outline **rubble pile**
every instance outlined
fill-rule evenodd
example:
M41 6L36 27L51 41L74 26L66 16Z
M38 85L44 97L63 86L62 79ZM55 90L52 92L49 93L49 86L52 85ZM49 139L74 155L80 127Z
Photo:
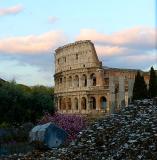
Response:
M141 100L143 101L137 100L134 104L130 104L129 106L124 108L119 112L103 118L95 122L79 134L77 140L70 143L67 147L63 147L56 149L51 150L43 153L35 152L24 155L23 156L15 155L16 158L20 160L28 159L55 160L104 160L136 160L134 159L141 160L149 160L157 159L157 106L153 104L152 100ZM13 160L14 156L11 157Z

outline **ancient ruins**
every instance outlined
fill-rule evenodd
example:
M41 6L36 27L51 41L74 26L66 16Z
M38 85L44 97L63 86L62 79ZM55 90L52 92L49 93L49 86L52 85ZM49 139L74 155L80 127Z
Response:
M68 44L62 47L56 48L55 59L55 73L54 77L55 85L55 104L57 107L59 112L66 113L94 113L101 112L112 113L120 109L120 107L126 106L132 99L133 86L135 77L137 70L132 69L128 69L110 68L102 65L102 63L98 58L94 45L89 39L84 41L77 41L74 43ZM148 85L149 77L147 72L140 71L144 76L146 82Z

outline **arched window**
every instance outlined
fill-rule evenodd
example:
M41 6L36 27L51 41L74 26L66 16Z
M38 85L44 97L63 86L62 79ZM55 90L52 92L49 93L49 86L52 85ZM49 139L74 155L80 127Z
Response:
M82 77L82 85L83 87L87 86L87 76L84 74Z
M74 106L75 110L78 110L78 98L75 98L74 101Z
M69 87L72 87L72 77L70 76L68 80L69 82Z
M60 84L62 84L62 78L60 78Z
M90 77L91 81L91 85L93 86L96 86L96 76L93 72L93 75L92 73Z
M64 77L63 80L64 86L66 86L66 77Z
M76 60L78 60L78 54L76 54Z
M79 76L77 74L74 79L74 85L75 87L79 87Z
M100 98L101 109L104 109L105 111L107 104L106 96L105 98L104 96Z
M71 98L68 98L67 101L67 109L70 110L71 110Z
M61 101L61 109L64 110L66 109L66 103L65 98L62 98Z
M91 97L90 100L90 105L91 109L96 109L96 101L95 97Z
M81 109L86 110L87 106L86 102L86 98L84 97L82 97L81 102Z

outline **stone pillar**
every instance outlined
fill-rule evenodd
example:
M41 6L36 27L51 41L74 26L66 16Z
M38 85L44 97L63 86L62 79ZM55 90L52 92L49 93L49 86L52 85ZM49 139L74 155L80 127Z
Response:
M125 105L125 82L124 77L119 77L119 90L118 103L120 107L124 107ZM119 107L118 109L120 109Z
M91 82L90 75L87 75L87 85L88 87L91 86Z
M106 98L107 102L106 106L107 104L106 108L106 112L109 113L111 103L110 105L110 101L111 102L109 93L107 93L107 94Z
M126 91L125 94L125 105L128 106L128 91Z
M81 114L81 109L82 111L81 106L81 97L78 97L78 109Z
M104 74L103 69L98 69L96 72L96 86L103 86L104 84Z
M96 96L96 110L101 110L100 105L100 96Z
M132 98L133 94L133 93L134 79L128 79L128 95L129 103Z
M90 98L91 97L87 96L87 112L90 112Z
M110 101L109 103L110 103L109 113L114 113L116 107L115 100L115 88L114 79L111 75L109 78L109 89L110 99L109 97Z

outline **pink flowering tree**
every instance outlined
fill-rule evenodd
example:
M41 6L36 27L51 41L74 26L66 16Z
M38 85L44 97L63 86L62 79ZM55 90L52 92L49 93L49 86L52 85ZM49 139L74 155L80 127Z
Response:
M76 139L79 132L86 127L86 119L80 115L78 115L72 114L74 115L68 114L61 114L56 112L56 113L52 115L48 113L45 113L45 114L41 120L39 122L40 124L44 124L50 122L54 123L55 124L66 131L67 132L69 136L68 137L69 140L71 141Z

